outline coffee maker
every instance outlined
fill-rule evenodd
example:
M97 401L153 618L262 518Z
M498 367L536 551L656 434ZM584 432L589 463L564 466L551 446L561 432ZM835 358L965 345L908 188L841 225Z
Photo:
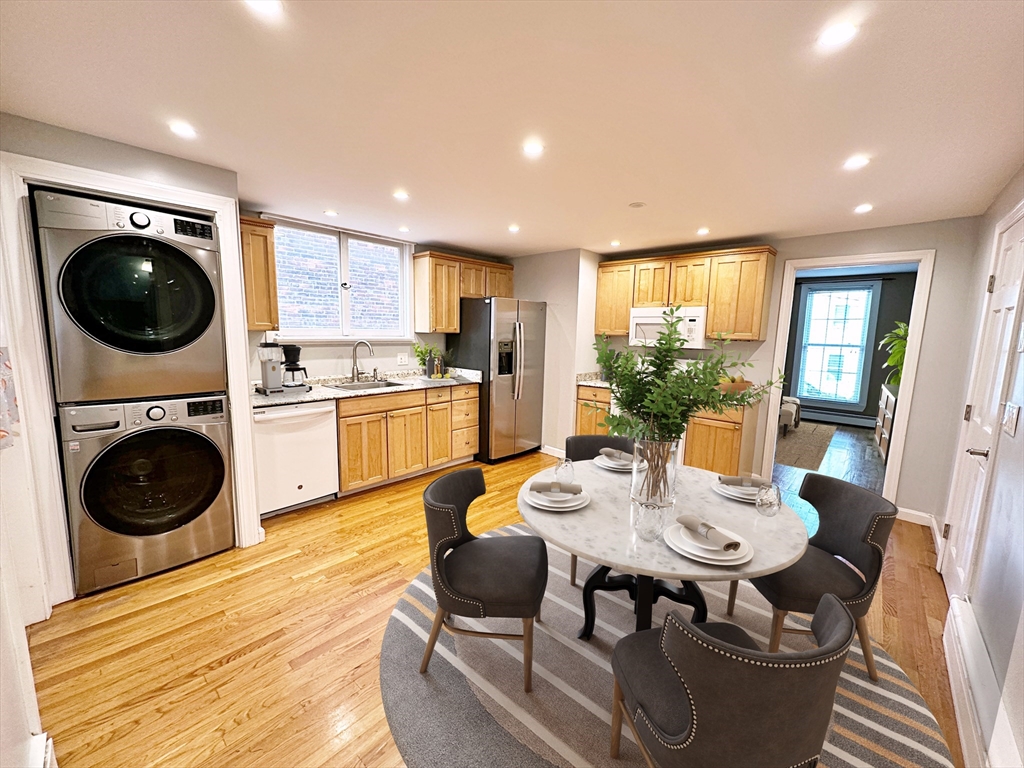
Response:
M292 344L281 345L285 362L282 386L291 391L298 391L307 392L311 390L311 386L304 381L308 376L306 369L298 363L302 347Z
M262 378L261 385L256 386L256 391L262 395L284 393L281 365L284 358L281 346L272 342L264 342L259 345L258 356L261 362L261 374Z

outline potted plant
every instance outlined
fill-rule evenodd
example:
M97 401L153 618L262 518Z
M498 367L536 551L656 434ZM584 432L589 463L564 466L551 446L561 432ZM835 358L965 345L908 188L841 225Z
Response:
M902 375L905 359L906 346L908 338L909 327L907 323L896 321L896 328L884 336L879 343L878 347L880 351L884 346L889 355L888 359L883 364L883 368L892 368L887 377L886 382L898 386L901 382Z
M686 342L679 328L681 317L677 316L677 308L670 308L664 313L665 324L654 345L639 353L629 349L620 353L614 352L605 336L595 342L598 365L607 372L612 396L617 412L606 416L603 423L612 435L628 436L635 441L631 495L633 523L642 539L655 540L661 531L665 512L674 506L676 466L679 442L692 416L700 411L723 412L757 403L781 378L758 385L735 380L737 369L753 366L725 353L724 346L727 342L719 337L719 346L684 368L677 365Z
M434 358L440 356L440 351L435 345L427 344L414 343L412 347L413 353L416 358L418 364L424 368L424 376L431 377L433 370L433 362Z

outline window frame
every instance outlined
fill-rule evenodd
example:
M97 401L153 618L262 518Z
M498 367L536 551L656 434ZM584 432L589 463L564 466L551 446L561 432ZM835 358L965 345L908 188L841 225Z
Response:
M800 291L794 348L792 394L800 399L802 407L823 410L833 410L848 411L856 413L863 412L867 404L878 312L881 295L882 280L811 282L798 285ZM811 292L839 292L854 290L869 290L870 294L865 341L861 366L861 383L858 401L846 403L833 400L814 398L799 395L804 348L803 342L806 320L808 297ZM848 344L835 344L833 345L814 345L819 346L853 347Z
M338 242L340 315L340 329L284 328L266 334L268 339L285 342L323 343L348 342L363 339L373 342L414 342L412 327L413 285L412 278L412 262L413 244L409 242L337 227L332 227L279 216L266 215L262 217L274 222L276 226L311 231L336 237ZM391 247L399 248L399 330L392 335L378 330L361 332L353 330L350 312L350 289L344 287L349 281L349 261L348 244L350 239Z

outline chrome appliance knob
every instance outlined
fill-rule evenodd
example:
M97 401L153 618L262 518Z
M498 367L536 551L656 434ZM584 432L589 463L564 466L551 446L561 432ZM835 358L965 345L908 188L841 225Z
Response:
M164 418L166 414L165 409L159 406L155 406L147 409L147 416L150 420L154 421L158 421Z
M148 216L139 212L134 212L129 216L130 221L135 228L143 229L149 226L150 220Z

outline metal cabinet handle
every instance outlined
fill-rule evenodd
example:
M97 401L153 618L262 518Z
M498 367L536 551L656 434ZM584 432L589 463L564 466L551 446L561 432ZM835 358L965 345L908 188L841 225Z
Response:
M984 449L970 448L965 452L972 456L981 457L987 459L989 455L989 449Z

